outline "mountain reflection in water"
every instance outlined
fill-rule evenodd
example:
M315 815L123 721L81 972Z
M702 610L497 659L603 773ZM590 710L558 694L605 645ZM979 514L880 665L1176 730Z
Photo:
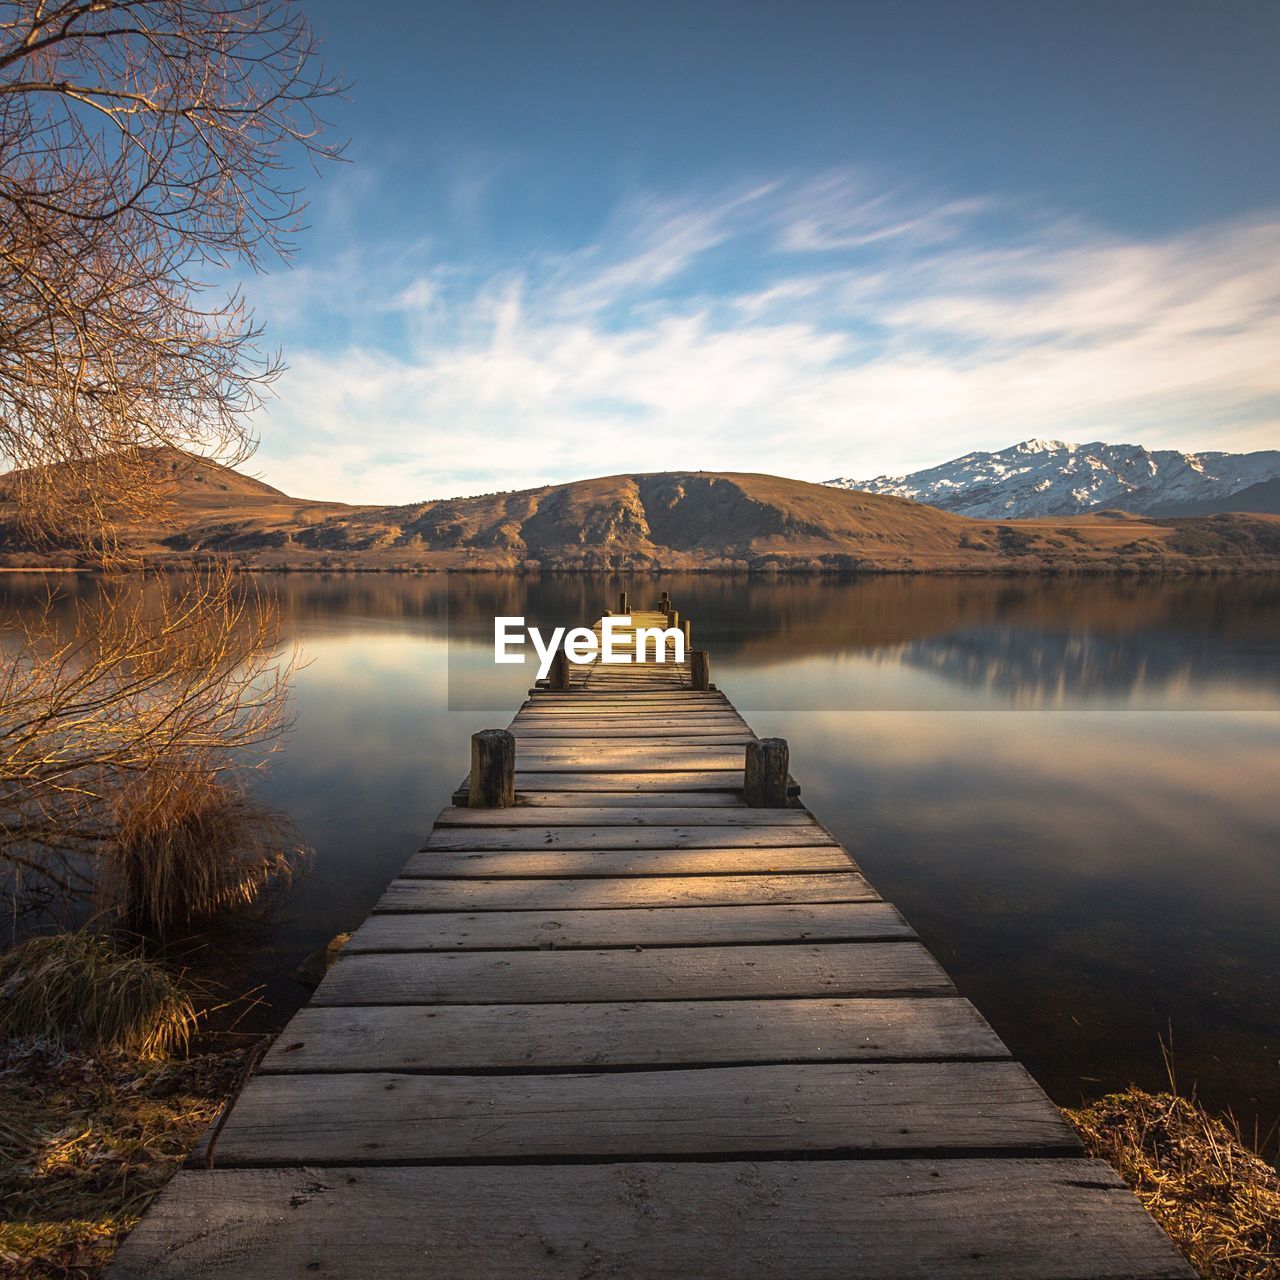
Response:
M1252 648L1152 629L1128 634L1101 634L1084 631L1056 632L1010 626L958 631L943 637L916 641L879 652L882 662L907 666L939 677L949 685L1021 707L1054 708L1101 701L1176 709L1255 708L1260 695L1270 705L1280 704L1280 666L1275 652L1260 645Z

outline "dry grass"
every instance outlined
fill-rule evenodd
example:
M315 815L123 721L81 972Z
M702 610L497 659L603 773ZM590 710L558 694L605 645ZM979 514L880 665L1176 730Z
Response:
M1193 1100L1170 1093L1150 1094L1133 1087L1066 1114L1079 1132L1090 1153L1112 1164L1205 1280L1280 1280L1280 1179L1273 1168L1246 1147L1236 1127L1207 1113Z
M0 956L0 1039L35 1038L59 1047L92 1052L127 1052L141 1059L154 1059L187 1046L197 1016L190 998L162 967L137 952L122 949L101 935L81 931L31 938Z
M283 847L290 830L286 821L210 769L194 763L159 763L120 792L114 803L116 835L104 848L106 873L101 887L134 928L163 936L182 926L211 916L228 907L251 904L269 882L290 876L296 855Z
M0 1203L5 1208L0 1226L0 1277L27 1280L87 1280L98 1277L118 1244L218 1113L240 1079L244 1051L204 1055L182 1060L143 1062L129 1055L71 1056L46 1044L24 1043L0 1051Z

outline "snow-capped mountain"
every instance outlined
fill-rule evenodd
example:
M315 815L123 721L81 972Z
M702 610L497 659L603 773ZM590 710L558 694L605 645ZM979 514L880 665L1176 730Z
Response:
M1075 514L1106 507L1155 515L1206 514L1222 510L1275 510L1276 478L1280 476L1280 449L1243 454L1220 452L1190 454L1172 450L1149 450L1139 445L1102 443L1076 444L1033 438L999 452L974 452L936 467L900 476L880 476L866 481L840 477L826 482L833 486L904 497L956 513L979 518L1016 518Z

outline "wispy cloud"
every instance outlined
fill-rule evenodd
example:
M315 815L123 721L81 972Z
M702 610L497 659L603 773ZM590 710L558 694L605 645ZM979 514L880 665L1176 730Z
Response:
M300 494L389 502L529 485L623 470L685 468L764 470L811 479L898 471L1031 436L1120 439L1187 448L1274 447L1280 418L1280 213L1143 242L987 201L928 198L851 173L755 184L698 195L632 197L588 242L507 258L498 245L451 255L445 243L382 246L250 287L293 365L263 421L260 467L269 478Z

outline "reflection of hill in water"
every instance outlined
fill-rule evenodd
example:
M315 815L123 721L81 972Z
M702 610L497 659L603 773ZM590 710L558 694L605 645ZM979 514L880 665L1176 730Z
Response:
M914 577L792 578L720 574L620 576L491 574L258 574L280 594L286 617L302 622L321 617L340 625L341 619L409 622L489 641L494 615L526 615L530 620L571 624L594 619L626 589L637 607L651 607L664 589L684 617L691 618L700 638L756 660L813 653L852 652L965 629L1000 625L1124 633L1178 630L1192 635L1273 638L1280 632L1280 586L1263 579L979 579Z
M984 687L1045 703L1066 695L1109 694L1239 678L1269 693L1280 685L1276 646L1280 631L1280 585L1265 578L1175 579L1101 578L810 577L721 574L607 575L290 573L253 575L253 580L278 593L287 631L339 635L385 628L480 649L491 645L494 616L522 616L542 627L591 621L625 589L637 607L651 607L666 589L683 617L692 620L695 646L711 648L718 660L767 668L805 657L844 656L887 660L936 673L965 688ZM37 575L0 577L0 603L39 605L49 582ZM53 583L68 598L97 590L97 579L67 578Z
M1280 697L1280 668L1274 651L1222 643L1220 637L1147 631L1124 634L1038 631L1011 627L968 631L914 642L880 653L885 660L932 673L968 690L983 691L1016 705L1049 707L1101 698L1149 701L1170 693L1233 686L1255 698Z

